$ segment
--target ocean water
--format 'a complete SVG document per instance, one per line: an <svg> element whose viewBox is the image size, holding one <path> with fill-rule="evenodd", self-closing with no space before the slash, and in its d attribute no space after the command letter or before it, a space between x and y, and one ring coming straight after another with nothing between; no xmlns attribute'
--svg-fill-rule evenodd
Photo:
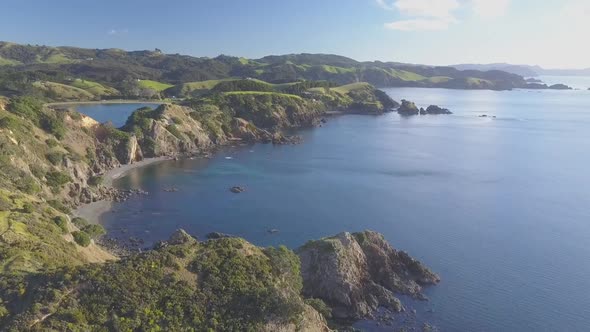
<svg viewBox="0 0 590 332"><path fill-rule="evenodd" d="M82 104L74 106L77 111L91 117L101 123L111 121L116 128L123 126L131 113L136 110L143 107L150 107L154 108L158 106L158 104L148 103L135 103L131 104L127 103L118 104L114 103L112 104Z"/></svg>
<svg viewBox="0 0 590 332"><path fill-rule="evenodd" d="M535 77L541 80L547 84L550 85L561 83L566 84L571 87L575 89L586 90L590 89L590 77L584 76L552 76L547 75L543 76Z"/></svg>
<svg viewBox="0 0 590 332"><path fill-rule="evenodd" d="M396 114L377 116L350 115L331 118L323 127L301 131L304 144L292 146L257 145L225 149L212 158L164 162L136 170L116 182L116 186L146 189L151 195L115 205L113 210L102 216L103 223L112 235L119 238L140 237L148 247L180 227L202 238L209 232L216 231L237 235L263 246L283 244L295 248L309 240L345 231L375 230L384 234L394 247L405 250L428 265L442 277L442 283L425 291L430 301L423 303L406 302L408 306L417 310L419 319L435 325L442 331L588 331L590 325L590 91L478 91L402 88L385 90L395 99L407 98L422 106L437 104L451 109L456 114L448 116L420 116L404 118ZM227 189L236 185L245 186L246 192L234 195ZM163 192L168 187L177 187L179 192ZM378 330L375 325L364 324L362 328ZM269 234L268 229L279 229L277 234Z"/></svg>

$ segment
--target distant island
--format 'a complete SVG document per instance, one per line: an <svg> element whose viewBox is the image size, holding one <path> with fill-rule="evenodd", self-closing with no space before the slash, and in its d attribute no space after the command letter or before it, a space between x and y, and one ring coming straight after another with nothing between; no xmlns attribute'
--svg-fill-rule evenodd
<svg viewBox="0 0 590 332"><path fill-rule="evenodd" d="M417 65L381 61L361 62L341 56L326 54L296 54L264 57L259 59L251 59L221 55L214 58L205 58L174 54L166 54L159 50L130 52L118 49L89 49L70 47L56 47L24 45L0 41L0 95L11 96L26 94L42 96L54 100L86 100L149 98L183 98L194 97L223 80L251 78L274 84L286 84L304 81L328 81L338 85L366 82L378 87L419 87L430 88L506 90L518 88L540 88L531 85L520 75L500 70L474 70L470 68L460 70L453 67Z"/></svg>
<svg viewBox="0 0 590 332"><path fill-rule="evenodd" d="M495 63L491 64L465 64L451 65L455 68L461 70L476 70L483 71L498 70L526 77L549 76L590 76L590 68L576 69L546 69L539 66L523 65L516 65L504 63Z"/></svg>

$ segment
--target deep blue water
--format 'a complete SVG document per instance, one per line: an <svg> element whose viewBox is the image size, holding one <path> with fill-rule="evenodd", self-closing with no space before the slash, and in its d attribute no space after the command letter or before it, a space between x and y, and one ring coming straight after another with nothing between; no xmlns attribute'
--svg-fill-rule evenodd
<svg viewBox="0 0 590 332"><path fill-rule="evenodd" d="M143 107L150 107L155 108L159 104L145 103L129 104L124 103L120 104L83 104L74 106L78 112L85 114L91 117L101 123L111 121L116 128L123 126L131 113L136 110Z"/></svg>
<svg viewBox="0 0 590 332"><path fill-rule="evenodd" d="M212 159L165 162L136 170L115 184L124 187L140 187L151 192L149 196L118 204L102 218L112 235L123 237L136 236L146 239L146 245L166 237L179 226L202 238L208 232L217 231L239 235L261 246L283 244L296 248L307 240L341 232L370 229L382 232L391 243L423 261L443 277L440 285L427 289L430 302L414 305L420 317L446 331L587 331L590 326L590 91L472 91L404 88L386 90L394 99L409 98L422 107L432 103L450 108L455 115L403 118L394 113L381 116L350 115L332 118L324 127L303 131L304 143L296 146L257 145L223 150ZM247 192L235 195L227 190L234 185L246 186ZM173 186L180 192L166 193L161 189ZM272 228L280 229L273 236L266 231ZM478 118L482 114L494 115L498 118Z"/></svg>

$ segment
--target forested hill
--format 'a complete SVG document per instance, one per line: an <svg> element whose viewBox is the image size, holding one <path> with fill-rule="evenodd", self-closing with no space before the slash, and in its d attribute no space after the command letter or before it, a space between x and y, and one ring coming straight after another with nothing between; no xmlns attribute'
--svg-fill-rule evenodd
<svg viewBox="0 0 590 332"><path fill-rule="evenodd" d="M30 89L57 89L53 86L43 86L42 81L70 85L75 79L97 82L100 86L87 86L83 83L72 84L80 90L112 88L111 94L116 95L115 89L122 95L138 80L154 81L152 88L158 91L183 83L232 78L255 78L271 83L283 83L306 80L326 80L339 85L358 82L367 82L379 87L432 87L474 89L508 89L526 87L527 83L521 76L500 71L459 70L451 67L438 67L402 64L391 62L360 62L342 56L321 54L299 54L264 57L260 59L250 59L220 55L214 58L195 57L177 54L165 54L159 50L130 52L118 49L93 49L23 45L0 41L0 94L9 95L28 93ZM84 95L82 91L75 90L77 94Z"/></svg>

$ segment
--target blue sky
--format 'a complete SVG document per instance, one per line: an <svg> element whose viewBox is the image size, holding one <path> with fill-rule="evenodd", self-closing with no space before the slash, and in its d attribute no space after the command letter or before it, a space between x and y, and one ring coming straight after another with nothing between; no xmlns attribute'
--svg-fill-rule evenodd
<svg viewBox="0 0 590 332"><path fill-rule="evenodd" d="M590 67L590 47L588 41L590 29L590 0L297 0L170 0L166 1L112 0L91 1L71 0L8 0L3 3L3 16L0 22L0 40L57 46L67 45L94 48L121 48L129 50L161 48L164 52L206 56L225 54L255 58L270 54L303 53L334 53L362 60L377 60L432 64L479 63L501 62L537 64L547 67L573 68Z"/></svg>

